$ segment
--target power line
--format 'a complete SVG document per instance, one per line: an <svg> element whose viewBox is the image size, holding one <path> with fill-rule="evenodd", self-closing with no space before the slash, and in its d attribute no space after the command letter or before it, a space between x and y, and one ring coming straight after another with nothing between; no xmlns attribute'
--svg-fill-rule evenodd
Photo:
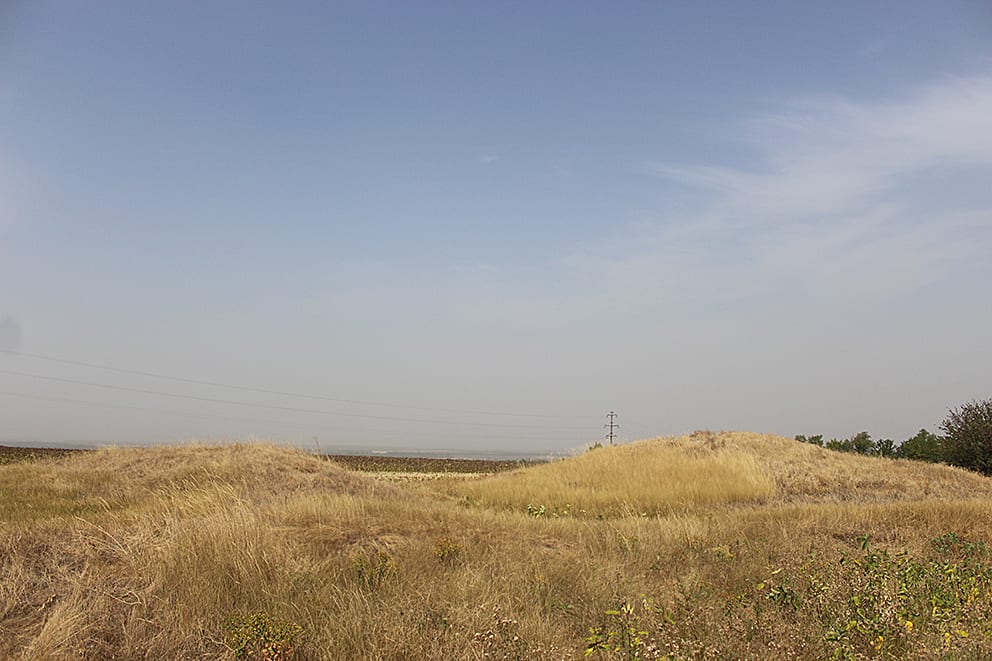
<svg viewBox="0 0 992 661"><path fill-rule="evenodd" d="M0 349L0 353L118 373L141 376L184 383L252 392L348 404L426 411L431 412L479 415L505 417L520 417L554 419L575 419L581 416L571 416L529 413L502 412L467 409L457 409L406 405L335 397L270 389L174 376L141 370L122 368L76 360L25 352Z"/></svg>
<svg viewBox="0 0 992 661"><path fill-rule="evenodd" d="M261 424L277 424L300 429L310 429L313 425L303 425L287 421L280 421L268 419L233 417L221 415L199 414L186 411L173 411L162 409L114 403L46 396L5 391L0 391L0 395L48 402L63 403L154 413L201 419L220 419Z"/></svg>
<svg viewBox="0 0 992 661"><path fill-rule="evenodd" d="M404 422L471 426L493 428L524 428L585 431L586 427L572 426L533 425L429 419L349 413L266 404L191 395L146 389L105 384L81 380L50 376L0 369L0 373L16 376L99 388L175 398L240 406L333 416Z"/></svg>
<svg viewBox="0 0 992 661"><path fill-rule="evenodd" d="M245 423L276 425L302 430L312 431L317 425L281 420L227 416L218 414L204 414L114 403L38 395L5 391L0 391L0 395L42 401L146 412L208 420L228 420ZM374 434L375 436L395 434L409 435L407 431L394 429L372 430L365 428L351 427L345 428L335 425L334 431L357 431ZM454 432L432 431L430 437L464 438L468 437L474 440L501 440L490 437L474 436L466 432ZM569 439L552 438L518 437L514 436L509 440L539 442L555 442Z"/></svg>

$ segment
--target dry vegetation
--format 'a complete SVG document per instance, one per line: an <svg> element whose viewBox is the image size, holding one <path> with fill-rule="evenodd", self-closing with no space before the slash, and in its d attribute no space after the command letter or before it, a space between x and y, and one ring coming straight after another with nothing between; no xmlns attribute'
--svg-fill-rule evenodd
<svg viewBox="0 0 992 661"><path fill-rule="evenodd" d="M961 470L912 462L847 456L768 435L701 433L592 451L570 459L494 475L399 485L288 449L268 445L116 449L0 466L0 658L349 659L577 659L589 651L592 658L992 658L992 555L992 481Z"/></svg>
<svg viewBox="0 0 992 661"><path fill-rule="evenodd" d="M540 465L527 470L493 476L483 480L452 482L447 489L447 493L464 497L468 503L511 510L539 513L543 505L545 514L604 517L665 514L719 505L767 502L776 494L775 479L756 454L723 441L711 439L701 443L638 443L606 449L599 448L568 460Z"/></svg>

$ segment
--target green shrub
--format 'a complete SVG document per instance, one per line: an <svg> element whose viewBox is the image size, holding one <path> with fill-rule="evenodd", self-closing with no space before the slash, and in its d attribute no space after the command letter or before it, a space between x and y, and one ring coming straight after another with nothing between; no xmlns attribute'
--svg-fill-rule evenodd
<svg viewBox="0 0 992 661"><path fill-rule="evenodd" d="M644 628L633 604L623 600L616 608L605 611L607 620L604 624L590 629L590 634L586 639L585 655L590 656L597 653L608 658L629 661L639 660L654 651L654 647L648 641L649 632Z"/></svg>
<svg viewBox="0 0 992 661"><path fill-rule="evenodd" d="M296 642L303 632L303 628L292 622L274 619L264 612L258 611L245 616L229 620L227 628L227 644L234 653L235 658L250 661L290 661L296 657Z"/></svg>
<svg viewBox="0 0 992 661"><path fill-rule="evenodd" d="M893 440L888 438L884 439L877 439L874 443L872 454L882 457L895 457L897 448Z"/></svg>
<svg viewBox="0 0 992 661"><path fill-rule="evenodd" d="M805 437L801 435L796 436L796 440L817 445L821 445L827 449L837 451L871 456L892 457L897 456L897 447L892 439L881 439L873 440L869 432L863 431L847 439L831 439L822 445L822 436Z"/></svg>
<svg viewBox="0 0 992 661"><path fill-rule="evenodd" d="M939 463L943 458L943 438L922 428L916 435L903 442L896 450L896 457L934 463Z"/></svg>
<svg viewBox="0 0 992 661"><path fill-rule="evenodd" d="M940 427L946 434L943 445L943 456L948 463L980 472L986 475L992 475L992 399L970 402L958 408L951 410Z"/></svg>
<svg viewBox="0 0 992 661"><path fill-rule="evenodd" d="M441 537L434 540L433 548L433 555L441 562L447 564L455 564L460 558L464 548L455 540L448 537Z"/></svg>
<svg viewBox="0 0 992 661"><path fill-rule="evenodd" d="M378 551L372 554L356 556L353 560L353 565L360 583L370 589L376 589L382 585L395 569L395 562L389 554L383 551Z"/></svg>
<svg viewBox="0 0 992 661"><path fill-rule="evenodd" d="M868 432L863 431L847 439L840 440L834 439L827 441L824 447L837 451L867 455L874 454L875 444L872 440Z"/></svg>

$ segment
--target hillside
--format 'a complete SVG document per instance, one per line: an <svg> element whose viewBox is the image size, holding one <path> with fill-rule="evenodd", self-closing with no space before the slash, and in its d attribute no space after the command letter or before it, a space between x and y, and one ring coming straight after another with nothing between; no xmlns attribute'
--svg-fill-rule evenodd
<svg viewBox="0 0 992 661"><path fill-rule="evenodd" d="M595 516L654 515L716 507L800 503L876 503L992 497L992 480L972 472L948 466L840 453L770 435L739 432L698 432L680 438L647 440L609 448L598 448L565 460L474 480L452 480L439 486L445 493L487 506L521 511L543 505L546 513Z"/></svg>
<svg viewBox="0 0 992 661"><path fill-rule="evenodd" d="M696 452L700 441L705 445L704 452L712 452L722 447L732 447L737 451L753 454L776 483L776 502L790 503L871 502L895 502L992 496L992 480L975 473L955 467L905 460L856 455L829 450L781 437L751 433L732 432L715 435L705 432L701 435L674 439L673 444L687 452Z"/></svg>
<svg viewBox="0 0 992 661"><path fill-rule="evenodd" d="M844 455L759 433L703 433L597 449L569 459L488 476L449 478L405 486L275 445L184 446L141 449L109 449L0 467L0 658L488 659L493 658L574 659L589 651L593 658L938 658L980 658L992 644L986 613L992 609L992 525L992 480L949 467Z"/></svg>

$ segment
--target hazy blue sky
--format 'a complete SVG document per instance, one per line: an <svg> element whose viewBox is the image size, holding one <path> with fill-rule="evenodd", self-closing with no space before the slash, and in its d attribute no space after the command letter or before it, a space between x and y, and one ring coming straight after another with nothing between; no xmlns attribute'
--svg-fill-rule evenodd
<svg viewBox="0 0 992 661"><path fill-rule="evenodd" d="M992 395L992 10L988 2L480 2L476 3L50 2L24 0L0 3L0 369L0 440L133 442L258 437L320 445L558 451L601 438L607 411L617 410L624 440L710 428L847 436L862 430L901 441L923 426L935 429L950 406ZM37 356L141 372L111 371Z"/></svg>

